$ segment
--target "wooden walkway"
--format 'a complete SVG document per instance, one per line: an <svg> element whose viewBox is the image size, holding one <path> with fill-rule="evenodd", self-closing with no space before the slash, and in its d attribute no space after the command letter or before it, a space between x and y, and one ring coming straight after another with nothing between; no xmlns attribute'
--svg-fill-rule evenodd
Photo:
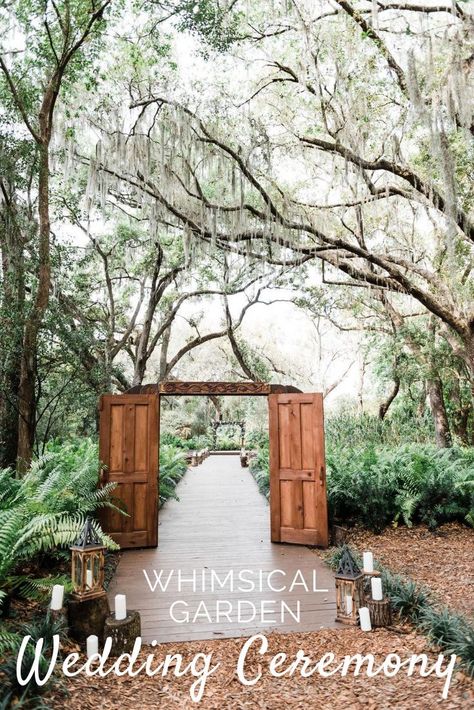
<svg viewBox="0 0 474 710"><path fill-rule="evenodd" d="M260 631L308 631L335 626L335 593L332 573L312 551L303 546L270 543L269 507L248 470L240 467L239 457L213 455L198 467L189 469L176 489L180 501L168 501L160 511L159 548L124 552L109 590L111 608L116 593L126 593L128 608L140 610L142 622L142 638L146 643L247 636ZM155 570L164 587L171 572L170 582L165 592L158 587L153 592L145 576L145 570L152 585L156 583ZM171 619L170 607L178 599L174 613L178 621ZM178 623L187 611L191 617L188 622ZM312 591L315 576L317 589L328 591ZM274 591L284 585L288 586L284 592ZM289 587L296 577L297 583L291 591ZM230 573L234 575L234 590L231 585ZM256 589L250 590L249 578L255 585ZM274 573L269 581L268 574L274 570L282 570ZM216 621L217 606L221 617ZM239 581L239 572L243 574L244 580ZM292 617L298 615L299 601L299 622ZM257 618L250 619L255 609ZM198 609L200 618L193 618ZM181 591L178 577L181 572ZM224 585L219 589L219 579Z"/></svg>

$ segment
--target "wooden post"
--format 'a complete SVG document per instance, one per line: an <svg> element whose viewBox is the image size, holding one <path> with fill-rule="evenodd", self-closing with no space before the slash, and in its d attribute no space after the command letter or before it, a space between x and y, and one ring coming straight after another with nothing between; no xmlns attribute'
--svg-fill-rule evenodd
<svg viewBox="0 0 474 710"><path fill-rule="evenodd" d="M116 620L114 615L110 615L105 621L104 630L104 639L112 638L111 656L118 656L124 653L132 653L136 638L141 636L141 622L139 612L130 610L125 620Z"/></svg>
<svg viewBox="0 0 474 710"><path fill-rule="evenodd" d="M383 600L379 601L371 599L366 600L367 607L369 608L371 622L373 627L383 627L390 626L392 622L392 615L390 602L388 598L384 598Z"/></svg>
<svg viewBox="0 0 474 710"><path fill-rule="evenodd" d="M68 623L70 630L71 637L80 643L84 643L89 635L97 635L102 644L105 621L110 611L107 594L104 591L102 595L83 599L76 599L72 596L68 601L67 607L68 615Z"/></svg>

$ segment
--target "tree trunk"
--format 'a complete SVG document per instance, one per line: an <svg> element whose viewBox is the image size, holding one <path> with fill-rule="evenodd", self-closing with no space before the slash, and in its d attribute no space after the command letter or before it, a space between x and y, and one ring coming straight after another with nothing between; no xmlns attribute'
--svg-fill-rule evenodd
<svg viewBox="0 0 474 710"><path fill-rule="evenodd" d="M394 383L394 385L390 393L385 401L380 404L379 411L379 415L380 421L384 419L391 405L395 399L398 394L400 387L400 379L396 376Z"/></svg>
<svg viewBox="0 0 474 710"><path fill-rule="evenodd" d="M420 396L416 410L416 414L419 419L423 418L425 414L426 408L426 399L427 395L426 386L426 382L423 382L421 386L422 388Z"/></svg>
<svg viewBox="0 0 474 710"><path fill-rule="evenodd" d="M474 404L474 319L472 319L469 324L469 337L466 343L466 363L468 367L471 378L471 389L473 402Z"/></svg>
<svg viewBox="0 0 474 710"><path fill-rule="evenodd" d="M7 207L5 221L3 225L4 232L1 239L2 247L3 295L0 315L2 331L2 367L0 387L0 468L15 467L18 447L18 434L19 418L18 395L20 379L20 367L23 337L25 288L23 244L14 222L9 220Z"/></svg>
<svg viewBox="0 0 474 710"><path fill-rule="evenodd" d="M168 373L168 353L171 334L171 327L168 327L164 332L162 337L160 355L160 364L159 379L160 381L165 379Z"/></svg>
<svg viewBox="0 0 474 710"><path fill-rule="evenodd" d="M468 430L469 430L469 422L472 412L472 402L463 402L460 383L459 379L454 379L451 398L454 405L453 418L453 431L462 444L467 446L470 445Z"/></svg>
<svg viewBox="0 0 474 710"><path fill-rule="evenodd" d="M38 266L38 280L36 292L25 326L19 388L19 424L18 447L18 467L22 472L27 468L31 460L34 442L36 423L36 388L38 344L38 335L45 311L48 305L51 282L50 251L49 187L49 140L40 145L40 156L38 186L39 241Z"/></svg>
<svg viewBox="0 0 474 710"><path fill-rule="evenodd" d="M441 448L446 448L452 445L451 433L445 405L443 392L442 383L438 377L435 377L427 381L427 387L430 405L435 427L436 445Z"/></svg>

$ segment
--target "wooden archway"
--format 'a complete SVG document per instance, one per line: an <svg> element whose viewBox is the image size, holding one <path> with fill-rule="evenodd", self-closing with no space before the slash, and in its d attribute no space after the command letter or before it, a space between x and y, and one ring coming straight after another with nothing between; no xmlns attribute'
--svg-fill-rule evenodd
<svg viewBox="0 0 474 710"><path fill-rule="evenodd" d="M328 547L328 530L324 438L323 398L321 393L306 394L294 387L257 382L195 382L167 381L132 388L124 394L102 396L100 402L100 437L101 483L112 481L117 483L117 496L123 503L128 513L127 517L106 509L101 520L104 528L123 548L156 547L158 543L159 413L161 396L170 395L204 396L217 395L267 396L269 405L270 474L270 524L272 541Z"/></svg>
<svg viewBox="0 0 474 710"><path fill-rule="evenodd" d="M229 427L236 428L240 429L240 448L242 449L244 445L245 435L245 431L246 429L244 420L223 420L219 419L219 420L214 421L209 425L212 430L212 448L214 451L217 450L217 434L218 430L222 427Z"/></svg>

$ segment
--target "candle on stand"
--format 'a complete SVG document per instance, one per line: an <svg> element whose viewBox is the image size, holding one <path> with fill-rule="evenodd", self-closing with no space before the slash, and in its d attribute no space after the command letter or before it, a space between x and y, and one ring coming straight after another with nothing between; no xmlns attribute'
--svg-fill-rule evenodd
<svg viewBox="0 0 474 710"><path fill-rule="evenodd" d="M51 603L50 607L52 611L58 611L62 609L63 605L64 589L64 585L54 584L52 591Z"/></svg>
<svg viewBox="0 0 474 710"><path fill-rule="evenodd" d="M86 643L87 653L87 657L89 658L94 655L98 654L98 637L95 635L91 635L87 637Z"/></svg>
<svg viewBox="0 0 474 710"><path fill-rule="evenodd" d="M363 553L363 571L367 573L371 573L374 571L373 560L373 553L369 551L367 551Z"/></svg>
<svg viewBox="0 0 474 710"><path fill-rule="evenodd" d="M361 607L359 610L359 614L360 626L362 631L371 631L372 628L369 609L366 607Z"/></svg>
<svg viewBox="0 0 474 710"><path fill-rule="evenodd" d="M115 597L115 620L123 620L127 617L126 604L126 596L122 594L117 594Z"/></svg>
<svg viewBox="0 0 474 710"><path fill-rule="evenodd" d="M348 595L346 595L345 600L346 613L348 616L352 615L353 609L353 603L352 596Z"/></svg>
<svg viewBox="0 0 474 710"><path fill-rule="evenodd" d="M93 582L92 570L88 569L86 571L86 586L90 588L92 588Z"/></svg>
<svg viewBox="0 0 474 710"><path fill-rule="evenodd" d="M382 582L381 578L372 578L371 583L372 599L375 601L380 601L383 599Z"/></svg>

